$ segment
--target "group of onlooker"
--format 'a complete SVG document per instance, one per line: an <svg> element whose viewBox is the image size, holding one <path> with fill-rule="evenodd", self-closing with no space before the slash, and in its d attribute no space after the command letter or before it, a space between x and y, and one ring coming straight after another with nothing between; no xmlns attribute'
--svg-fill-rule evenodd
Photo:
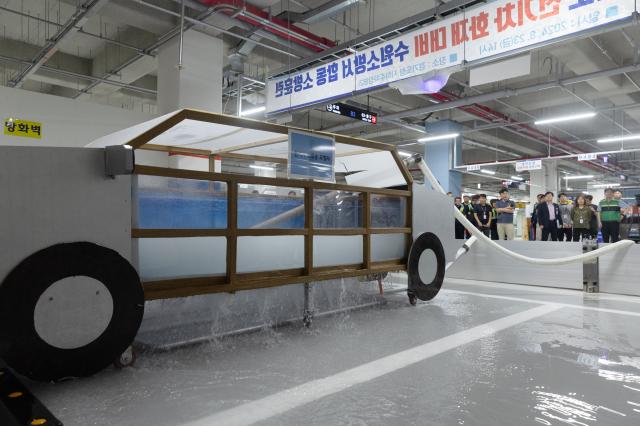
<svg viewBox="0 0 640 426"><path fill-rule="evenodd" d="M558 202L554 202L554 193L550 191L538 195L531 218L532 231L531 239L546 241L577 241L588 239L596 239L601 230L603 242L615 242L620 240L620 223L626 213L631 210L629 204L622 201L622 192L607 188L604 192L605 198L595 206L592 195L579 194L573 203L565 193L559 193ZM516 205L509 197L509 191L505 188L500 190L498 199L491 199L488 203L486 193L472 196L454 197L454 205L464 216L487 236L495 240L514 240L514 228L513 219ZM455 220L455 239L469 238L470 234L458 220Z"/></svg>
<svg viewBox="0 0 640 426"><path fill-rule="evenodd" d="M532 233L536 240L546 241L550 239L554 241L580 241L588 238L596 239L601 230L603 242L616 242L620 240L620 222L631 207L622 200L622 195L621 191L608 188L604 191L605 198L600 201L598 205L593 204L593 195L579 194L573 204L564 193L559 194L558 203L553 202L554 193L550 192L537 195L537 202L534 206L532 217Z"/></svg>
<svg viewBox="0 0 640 426"><path fill-rule="evenodd" d="M487 236L492 238L493 240L514 239L514 232L513 217L516 207L514 202L509 199L509 193L507 189L502 189L499 193L499 199L491 199L488 204L486 194L481 194L470 197L466 195L462 197L454 197L454 205L469 221L475 225ZM470 234L457 219L455 222L455 239L461 239L469 238Z"/></svg>

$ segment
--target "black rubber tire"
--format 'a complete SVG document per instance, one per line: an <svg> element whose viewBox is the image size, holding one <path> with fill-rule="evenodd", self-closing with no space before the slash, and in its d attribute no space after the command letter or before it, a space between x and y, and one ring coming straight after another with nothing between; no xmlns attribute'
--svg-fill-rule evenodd
<svg viewBox="0 0 640 426"><path fill-rule="evenodd" d="M408 262L408 288L409 292L421 300L424 301L432 300L438 293L441 289L445 274L446 260L443 246L438 237L432 233L428 232L420 235L413 243L409 253ZM437 270L434 279L429 283L424 283L420 276L418 268L420 257L425 250L432 250L436 256L437 264Z"/></svg>
<svg viewBox="0 0 640 426"><path fill-rule="evenodd" d="M32 254L15 267L0 285L0 356L13 368L20 373L35 380L53 381L71 377L83 377L91 375L107 367L131 345L139 328L144 312L144 294L138 274L131 264L116 251L88 242L75 242L54 245ZM40 295L54 282L72 276L87 276L99 281L110 291L114 306L112 318L105 331L91 343L75 349L61 349L50 345L39 336L34 326L34 310Z"/></svg>

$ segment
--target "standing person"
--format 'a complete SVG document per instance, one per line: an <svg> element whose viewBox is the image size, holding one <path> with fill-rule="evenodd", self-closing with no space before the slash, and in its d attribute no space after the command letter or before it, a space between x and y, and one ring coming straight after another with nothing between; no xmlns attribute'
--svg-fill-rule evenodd
<svg viewBox="0 0 640 426"><path fill-rule="evenodd" d="M493 240L497 240L499 239L497 229L497 220L498 214L496 208L497 199L491 199L490 203L492 208L491 213L491 224L490 222L491 238Z"/></svg>
<svg viewBox="0 0 640 426"><path fill-rule="evenodd" d="M491 224L492 220L491 218L492 210L491 206L486 203L486 194L480 194L479 196L478 203L475 207L474 215L478 228L489 238L491 234Z"/></svg>
<svg viewBox="0 0 640 426"><path fill-rule="evenodd" d="M586 197L581 193L576 199L576 204L572 209L570 214L573 226L573 233L572 238L574 242L579 242L581 238L584 240L591 238L591 228L590 230L591 219L596 215L593 211L587 204Z"/></svg>
<svg viewBox="0 0 640 426"><path fill-rule="evenodd" d="M503 239L514 240L514 232L513 217L515 210L515 203L509 199L509 192L505 187L499 191L500 198L496 203L496 210L498 214L497 224L498 240L505 240Z"/></svg>
<svg viewBox="0 0 640 426"><path fill-rule="evenodd" d="M554 203L553 200L554 194L549 190L545 195L545 203L538 206L538 219L542 232L542 241L548 241L549 237L551 237L551 241L558 241L558 223L562 226L562 219L560 215L560 210L558 204Z"/></svg>
<svg viewBox="0 0 640 426"><path fill-rule="evenodd" d="M613 197L613 190L610 188L606 188L604 192L605 198L599 202L600 212L598 217L599 221L599 226L602 230L603 242L607 243L612 242L614 243L620 240L619 233L620 221L621 217L619 201Z"/></svg>
<svg viewBox="0 0 640 426"><path fill-rule="evenodd" d="M536 198L537 198L537 202L534 204L533 208L531 221L534 235L534 239L541 242L541 230L539 226L537 215L537 207L544 202L544 194L538 194Z"/></svg>
<svg viewBox="0 0 640 426"><path fill-rule="evenodd" d="M591 217L589 229L590 229L591 238L596 240L598 235L598 206L593 204L593 196L589 194L585 197L586 199L587 206L591 209L593 213Z"/></svg>
<svg viewBox="0 0 640 426"><path fill-rule="evenodd" d="M616 189L613 195L614 199L618 200L620 207L621 217L619 234L621 239L627 239L629 236L630 226L629 217L631 210L631 204L624 200L622 196L622 192L618 189Z"/></svg>
<svg viewBox="0 0 640 426"><path fill-rule="evenodd" d="M629 213L629 208L630 210L631 205L623 199L622 195L623 195L621 191L618 189L614 191L613 196L614 199L618 200L620 206L621 212L621 216L623 217Z"/></svg>
<svg viewBox="0 0 640 426"><path fill-rule="evenodd" d="M474 212L470 197L468 195L464 195L463 198L463 203L464 209L463 213L468 220L473 224L475 225L475 220L473 216L473 212ZM468 230L465 229L465 238L469 239L471 235Z"/></svg>
<svg viewBox="0 0 640 426"><path fill-rule="evenodd" d="M465 239L465 229L463 225L456 219L455 222L455 238L458 239ZM465 210L464 206L463 206L461 197L457 196L454 199L454 204L455 208L459 210L460 212L464 214Z"/></svg>
<svg viewBox="0 0 640 426"><path fill-rule="evenodd" d="M571 211L573 207L571 201L567 197L565 193L559 193L559 205L561 222L562 224L559 230L558 239L560 241L572 241L572 226Z"/></svg>

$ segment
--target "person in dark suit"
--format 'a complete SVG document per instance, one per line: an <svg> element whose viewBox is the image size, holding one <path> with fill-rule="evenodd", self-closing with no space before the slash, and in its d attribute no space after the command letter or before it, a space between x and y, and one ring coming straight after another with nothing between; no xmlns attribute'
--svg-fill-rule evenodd
<svg viewBox="0 0 640 426"><path fill-rule="evenodd" d="M553 202L554 193L550 191L545 193L545 202L539 204L537 208L537 219L542 232L542 241L548 241L550 236L552 241L558 241L558 230L562 225L562 217L561 217L559 205Z"/></svg>

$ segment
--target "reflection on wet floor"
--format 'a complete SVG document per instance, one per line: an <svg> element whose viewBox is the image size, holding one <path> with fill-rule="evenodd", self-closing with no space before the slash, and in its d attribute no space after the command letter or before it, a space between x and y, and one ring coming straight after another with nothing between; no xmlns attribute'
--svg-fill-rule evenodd
<svg viewBox="0 0 640 426"><path fill-rule="evenodd" d="M284 402L273 396L289 392L289 406L275 414L264 408L260 415L247 415L244 422L231 423L239 418L226 418L216 424L307 425L612 425L640 425L640 330L637 326L640 312L640 298L603 295L586 295L580 292L502 285L485 286L455 281L446 283L445 289L434 301L410 307L404 294L388 295L386 305L319 319L309 331L297 325L241 336L236 336L171 351L143 353L136 367L121 371L107 371L85 380L35 387L39 397L68 425L181 425L205 419L235 408L247 413L256 401L272 396L273 407ZM346 371L423 347L438 340L453 346L444 352L423 352L415 362L390 367L388 373L372 376L344 389L314 397L315 388L307 389L303 386L332 376L341 379ZM556 308L538 312L529 319L518 316L553 303ZM467 334L475 331L482 334L472 340ZM295 394L297 388L307 392L303 398ZM297 397L303 403L291 404Z"/></svg>

